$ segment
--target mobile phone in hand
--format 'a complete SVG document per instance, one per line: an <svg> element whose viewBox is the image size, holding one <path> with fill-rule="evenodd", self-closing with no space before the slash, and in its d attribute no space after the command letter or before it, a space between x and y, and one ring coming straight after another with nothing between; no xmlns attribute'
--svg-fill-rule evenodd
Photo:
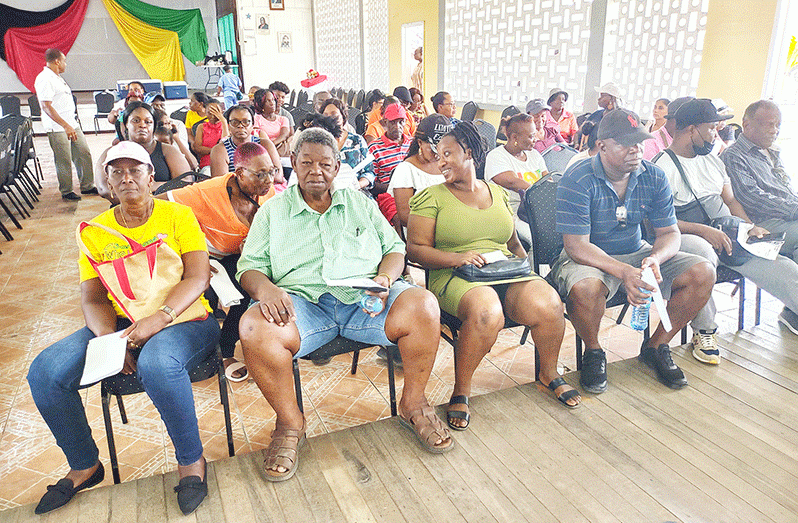
<svg viewBox="0 0 798 523"><path fill-rule="evenodd" d="M781 232L779 233L772 233L764 235L760 238L761 237L752 236L747 239L747 243L750 244L769 241L784 241L786 238L786 232Z"/></svg>

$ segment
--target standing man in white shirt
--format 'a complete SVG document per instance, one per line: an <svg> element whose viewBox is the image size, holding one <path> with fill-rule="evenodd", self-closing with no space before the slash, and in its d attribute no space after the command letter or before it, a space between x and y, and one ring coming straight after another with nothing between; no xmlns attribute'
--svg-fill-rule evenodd
<svg viewBox="0 0 798 523"><path fill-rule="evenodd" d="M60 192L64 200L76 201L82 199L72 191L72 163L74 163L80 185L81 194L99 194L93 183L93 165L90 151L82 131L76 120L76 108L71 90L61 75L66 70L66 57L59 49L48 49L45 54L46 65L35 81L34 88L42 108L42 123L48 135L49 142L53 151Z"/></svg>

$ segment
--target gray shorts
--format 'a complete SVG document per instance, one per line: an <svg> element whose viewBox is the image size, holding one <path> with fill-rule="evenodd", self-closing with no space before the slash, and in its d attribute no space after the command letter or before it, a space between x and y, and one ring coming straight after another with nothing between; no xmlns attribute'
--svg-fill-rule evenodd
<svg viewBox="0 0 798 523"><path fill-rule="evenodd" d="M583 279L594 278L600 280L608 288L607 301L614 296L622 284L621 280L592 266L580 265L573 261L563 249L549 276L550 281L554 284L563 299L567 298L573 286ZM660 286L662 294L666 300L670 297L671 287L673 280L697 263L708 262L704 258L695 255L677 252L673 257L661 264L660 269L663 280ZM634 267L640 267L642 260L650 255L652 248L647 242L642 248L633 253L616 255L609 255L613 258Z"/></svg>

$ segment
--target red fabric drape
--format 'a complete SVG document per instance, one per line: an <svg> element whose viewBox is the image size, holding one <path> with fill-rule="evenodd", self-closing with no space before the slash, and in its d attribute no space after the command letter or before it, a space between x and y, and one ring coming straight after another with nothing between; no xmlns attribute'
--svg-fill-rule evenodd
<svg viewBox="0 0 798 523"><path fill-rule="evenodd" d="M47 48L58 48L66 55L70 50L82 27L88 4L88 0L74 0L73 4L58 18L46 24L27 28L11 28L5 33L4 40L6 56L6 60L10 68L15 71L21 82L33 93L34 85L36 76L41 72L45 64L44 55Z"/></svg>

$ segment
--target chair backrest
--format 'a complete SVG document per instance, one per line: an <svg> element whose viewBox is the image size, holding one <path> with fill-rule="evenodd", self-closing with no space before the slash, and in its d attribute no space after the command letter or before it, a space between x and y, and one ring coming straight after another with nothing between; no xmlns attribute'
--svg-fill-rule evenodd
<svg viewBox="0 0 798 523"><path fill-rule="evenodd" d="M20 100L18 97L11 95L6 95L1 97L0 98L0 108L2 111L3 116L14 115L21 116L21 105Z"/></svg>
<svg viewBox="0 0 798 523"><path fill-rule="evenodd" d="M168 181L157 188L153 193L156 196L172 190L177 189L199 182L210 179L210 176L197 172L192 171L184 173L181 175Z"/></svg>
<svg viewBox="0 0 798 523"><path fill-rule="evenodd" d="M362 112L356 116L354 125L356 133L362 136L364 135L366 128L368 113Z"/></svg>
<svg viewBox="0 0 798 523"><path fill-rule="evenodd" d="M38 97L34 94L27 99L28 104L31 116L31 117L39 119L41 118L41 107L38 101Z"/></svg>
<svg viewBox="0 0 798 523"><path fill-rule="evenodd" d="M97 109L97 114L107 114L114 109L113 108L115 100L115 96L111 93L105 92L97 92L94 97Z"/></svg>
<svg viewBox="0 0 798 523"><path fill-rule="evenodd" d="M308 100L308 95L307 91L303 90L300 90L297 96L297 100L296 107L299 107L305 104Z"/></svg>
<svg viewBox="0 0 798 523"><path fill-rule="evenodd" d="M10 128L0 134L0 187L6 185L12 169L13 155L13 149L12 134Z"/></svg>
<svg viewBox="0 0 798 523"><path fill-rule="evenodd" d="M354 127L356 128L356 121L357 117L361 114L361 112L358 108L354 107L350 107L348 110L348 123Z"/></svg>
<svg viewBox="0 0 798 523"><path fill-rule="evenodd" d="M543 151L542 155L549 172L559 172L561 173L565 171L568 163L572 157L578 153L577 150L565 144L560 143L556 143Z"/></svg>
<svg viewBox="0 0 798 523"><path fill-rule="evenodd" d="M362 112L368 112L369 108L371 107L367 107L367 103L373 92L373 90L370 90L365 93L361 103L359 107L360 108Z"/></svg>
<svg viewBox="0 0 798 523"><path fill-rule="evenodd" d="M296 90L292 89L290 93L290 96L288 104L288 109L293 108L296 100Z"/></svg>
<svg viewBox="0 0 798 523"><path fill-rule="evenodd" d="M585 113L580 115L576 117L577 122L577 126L581 128L581 127L585 120L589 117L591 113Z"/></svg>
<svg viewBox="0 0 798 523"><path fill-rule="evenodd" d="M365 93L363 88L356 93L354 100L350 105L355 108L362 112L362 108L364 101L365 97Z"/></svg>
<svg viewBox="0 0 798 523"><path fill-rule="evenodd" d="M303 104L302 106L298 106L290 110L290 114L291 114L294 120L295 126L299 127L302 122L305 118L309 112Z"/></svg>
<svg viewBox="0 0 798 523"><path fill-rule="evenodd" d="M521 113L520 109L516 106L514 105L510 105L503 110L501 114L501 118L503 119L506 117Z"/></svg>
<svg viewBox="0 0 798 523"><path fill-rule="evenodd" d="M527 214L532 240L532 255L533 269L540 275L540 265L547 265L551 267L556 260L563 248L563 241L561 233L556 232L556 212L557 190L558 184L554 175L550 172L527 189L524 195L524 202Z"/></svg>
<svg viewBox="0 0 798 523"><path fill-rule="evenodd" d="M497 134L496 129L491 123L480 119L472 121L483 140L483 143L486 148L486 153L496 147L496 138Z"/></svg>
<svg viewBox="0 0 798 523"><path fill-rule="evenodd" d="M354 101L355 101L356 92L354 89L350 89L347 96L347 105L352 106Z"/></svg>
<svg viewBox="0 0 798 523"><path fill-rule="evenodd" d="M187 108L182 108L175 111L170 114L170 118L174 120L178 120L184 123L185 124L186 117L188 110Z"/></svg>
<svg viewBox="0 0 798 523"><path fill-rule="evenodd" d="M472 101L468 101L464 106L461 113L461 121L474 121L478 110L479 109L476 103Z"/></svg>

